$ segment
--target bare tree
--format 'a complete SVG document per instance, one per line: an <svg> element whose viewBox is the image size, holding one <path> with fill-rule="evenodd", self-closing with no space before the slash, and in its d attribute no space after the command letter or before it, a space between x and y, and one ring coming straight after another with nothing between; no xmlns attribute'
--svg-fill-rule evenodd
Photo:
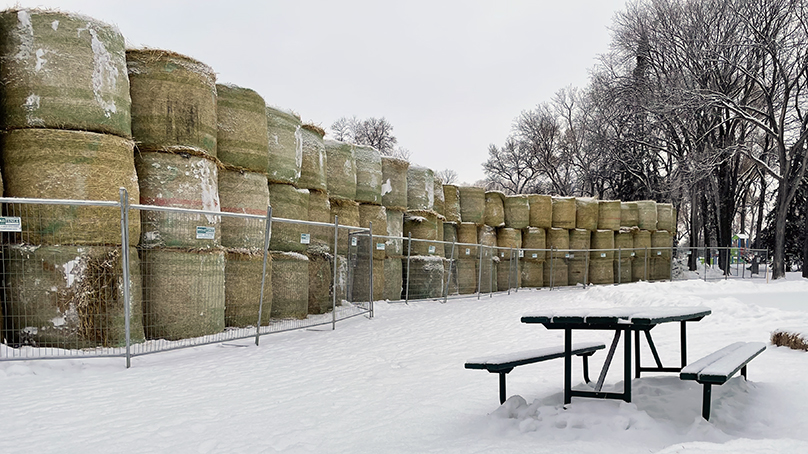
<svg viewBox="0 0 808 454"><path fill-rule="evenodd" d="M447 168L443 170L435 172L434 176L438 180L444 185L448 185L455 184L458 180L458 175L456 171Z"/></svg>
<svg viewBox="0 0 808 454"><path fill-rule="evenodd" d="M346 117L342 117L337 120L331 125L330 129L333 136L336 140L357 144L371 146L377 149L381 154L392 156L410 156L406 150L400 150L396 149L397 139L393 134L393 127L384 117L378 118L371 117L364 120L359 120L356 116L350 118Z"/></svg>

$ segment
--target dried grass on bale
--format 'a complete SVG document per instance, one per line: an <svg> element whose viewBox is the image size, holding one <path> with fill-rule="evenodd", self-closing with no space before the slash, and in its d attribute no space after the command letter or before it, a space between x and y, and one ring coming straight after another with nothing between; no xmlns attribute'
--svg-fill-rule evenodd
<svg viewBox="0 0 808 454"><path fill-rule="evenodd" d="M494 227L500 227L505 225L504 200L505 196L502 192L496 191L489 191L485 193L485 211L484 224Z"/></svg>
<svg viewBox="0 0 808 454"><path fill-rule="evenodd" d="M270 182L275 183L296 184L301 174L303 148L302 147L302 126L299 116L277 108L266 106L265 110L267 119L268 141L268 166L266 171Z"/></svg>
<svg viewBox="0 0 808 454"><path fill-rule="evenodd" d="M135 162L140 188L140 203L146 205L165 206L210 211L211 215L176 213L159 211L141 210L141 236L140 247L214 248L220 246L221 228L220 203L218 185L218 168L209 160L199 157L167 153L145 152L135 154ZM216 230L214 239L196 239L196 230L198 226L212 227Z"/></svg>
<svg viewBox="0 0 808 454"><path fill-rule="evenodd" d="M457 224L448 222L444 222L442 227L443 229L444 253L444 257L452 259L460 256L460 247L455 244L453 251L453 243L457 243L458 240L457 235Z"/></svg>
<svg viewBox="0 0 808 454"><path fill-rule="evenodd" d="M433 196L434 200L433 203L434 211L440 215L445 217L445 195L443 190L443 186L440 179L434 178L434 185Z"/></svg>
<svg viewBox="0 0 808 454"><path fill-rule="evenodd" d="M119 187L127 188L130 203L138 203L140 197L133 157L133 142L116 136L86 132L45 129L25 129L6 132L0 136L6 197L98 200L119 201ZM31 244L121 244L120 209L103 207L82 207L59 205L27 205L21 214L24 235L11 233L10 242L25 242ZM137 244L140 236L140 224L136 216L130 221L129 236L131 245Z"/></svg>
<svg viewBox="0 0 808 454"><path fill-rule="evenodd" d="M657 209L657 229L672 232L676 232L676 218L675 214L676 212L671 203L657 203L656 207Z"/></svg>
<svg viewBox="0 0 808 454"><path fill-rule="evenodd" d="M516 260L510 261L506 260L504 261L500 261L497 266L497 291L506 291L510 289L518 288L521 284L521 272L519 268L520 261Z"/></svg>
<svg viewBox="0 0 808 454"><path fill-rule="evenodd" d="M378 151L374 148L369 146L357 145L355 149L357 187L355 201L362 203L381 205L382 201L381 190L382 192L382 166L381 157Z"/></svg>
<svg viewBox="0 0 808 454"><path fill-rule="evenodd" d="M130 49L126 51L131 97L132 134L141 151L165 151L176 147L196 150L213 157L217 156L217 119L215 73L210 67L186 56L167 51L151 49Z"/></svg>
<svg viewBox="0 0 808 454"><path fill-rule="evenodd" d="M444 259L444 274L443 278L444 282L444 293L449 296L459 294L459 285L457 265L457 260Z"/></svg>
<svg viewBox="0 0 808 454"><path fill-rule="evenodd" d="M272 309L270 315L271 319L303 319L307 317L309 305L309 260L307 256L293 252L280 252L272 251L270 255L272 259Z"/></svg>
<svg viewBox="0 0 808 454"><path fill-rule="evenodd" d="M628 231L619 231L614 233L614 241L615 249L619 249L623 251L621 251L620 258L628 258L633 251L634 245L634 236L632 232ZM615 252L615 259L617 259L618 252Z"/></svg>
<svg viewBox="0 0 808 454"><path fill-rule="evenodd" d="M617 283L627 283L632 282L632 262L631 258L624 258L619 260L615 259L613 263L613 267L614 281Z"/></svg>
<svg viewBox="0 0 808 454"><path fill-rule="evenodd" d="M327 192L333 197L340 197L352 200L356 197L356 164L353 145L339 141L329 140L324 140L324 146L326 154L326 158Z"/></svg>
<svg viewBox="0 0 808 454"><path fill-rule="evenodd" d="M0 128L4 130L26 128L52 128L98 132L131 138L130 96L126 65L125 40L117 28L85 16L55 11L13 8L0 12L0 108Z"/></svg>
<svg viewBox="0 0 808 454"><path fill-rule="evenodd" d="M317 190L309 190L308 220L315 222L331 223L331 206L329 196L326 192ZM334 232L333 226L310 226L311 242L308 249L315 249L333 252Z"/></svg>
<svg viewBox="0 0 808 454"><path fill-rule="evenodd" d="M479 285L481 293L497 292L498 288L498 284L497 280L498 274L498 258L495 256L482 259L482 268L480 271L480 263L477 261L477 269L480 285Z"/></svg>
<svg viewBox="0 0 808 454"><path fill-rule="evenodd" d="M445 233L443 227L443 223L445 222L445 218L439 215L437 217L437 242L444 242L444 235ZM445 245L437 244L436 245L437 248L444 248ZM444 257L443 251L439 254Z"/></svg>
<svg viewBox="0 0 808 454"><path fill-rule="evenodd" d="M654 281L665 280L671 280L671 263L670 259L662 258L658 256L654 256L650 261L650 266L651 268L650 272L651 276L650 279Z"/></svg>
<svg viewBox="0 0 808 454"><path fill-rule="evenodd" d="M262 173L236 171L223 169L218 174L218 182L219 196L222 212L227 212L265 216L270 202L266 176ZM265 222L257 220L224 216L221 219L221 246L228 248L242 248L262 250L264 248Z"/></svg>
<svg viewBox="0 0 808 454"><path fill-rule="evenodd" d="M477 233L477 243L484 247L479 248L484 259L486 259L497 255L495 250L497 243L496 230L494 227L487 225L478 226Z"/></svg>
<svg viewBox="0 0 808 454"><path fill-rule="evenodd" d="M444 210L443 214L448 222L453 222L457 223L461 222L460 201L460 196L459 187L452 185L442 185L444 197Z"/></svg>
<svg viewBox="0 0 808 454"><path fill-rule="evenodd" d="M4 281L5 314L10 342L40 347L74 348L119 347L125 344L125 328L124 287L120 248L60 246L34 246L22 244L2 246L5 260ZM132 252L129 261L131 271L129 280L131 337L132 342L143 341L141 282L137 253Z"/></svg>
<svg viewBox="0 0 808 454"><path fill-rule="evenodd" d="M567 285L573 286L580 284L586 285L591 282L591 277L589 279L587 263L585 260L569 260L567 264L567 278L568 276Z"/></svg>
<svg viewBox="0 0 808 454"><path fill-rule="evenodd" d="M591 232L583 229L573 229L569 231L569 239L570 259L576 261L585 260L588 253L587 251L591 248Z"/></svg>
<svg viewBox="0 0 808 454"><path fill-rule="evenodd" d="M594 259L589 261L589 281L593 284L612 284L615 282L614 269L614 260L610 259Z"/></svg>
<svg viewBox="0 0 808 454"><path fill-rule="evenodd" d="M552 227L552 197L548 195L529 194L528 199L530 212L529 217L529 225L532 227L542 228L547 229Z"/></svg>
<svg viewBox="0 0 808 454"><path fill-rule="evenodd" d="M386 257L394 257L404 255L403 244L403 240L399 238L403 237L404 213L394 209L386 208L387 226L387 236L394 237L397 238L388 238L385 242L385 249Z"/></svg>
<svg viewBox="0 0 808 454"><path fill-rule="evenodd" d="M477 292L477 274L476 270L477 260L473 259L466 259L462 258L454 261L453 265L456 270L457 280L457 290L459 294L472 294Z"/></svg>
<svg viewBox="0 0 808 454"><path fill-rule="evenodd" d="M426 241L413 241L408 250L407 240L404 243L404 251L410 250L410 255L425 256L443 255L443 245L434 242L438 240L438 218L433 212L427 211L407 211L404 216L404 224L403 235L406 239L410 234L413 239L428 240Z"/></svg>
<svg viewBox="0 0 808 454"><path fill-rule="evenodd" d="M551 228L546 230L546 248L550 250L555 249L555 251L548 251L546 257L548 260L552 258L564 258L568 254L566 250L570 249L570 231L566 229L556 228Z"/></svg>
<svg viewBox="0 0 808 454"><path fill-rule="evenodd" d="M485 190L477 187L459 187L458 189L460 196L460 210L462 222L470 222L479 225L484 224L485 214Z"/></svg>
<svg viewBox="0 0 808 454"><path fill-rule="evenodd" d="M576 228L576 202L574 197L552 197L552 227L555 228L572 229Z"/></svg>
<svg viewBox="0 0 808 454"><path fill-rule="evenodd" d="M783 346L798 350L808 351L808 336L798 332L790 332L793 330L785 329L776 329L771 336L771 344L778 346Z"/></svg>
<svg viewBox="0 0 808 454"><path fill-rule="evenodd" d="M338 222L340 226L349 226L360 227L359 203L354 201L338 198L330 198L331 209L331 213L329 222L333 223L335 216L338 217ZM338 229L338 253L341 255L346 255L350 247L350 241L349 237L350 229L342 227Z"/></svg>
<svg viewBox="0 0 808 454"><path fill-rule="evenodd" d="M545 229L532 227L528 227L522 231L522 248L525 249L524 254L524 259L528 261L537 262L543 262L548 254L543 250L547 248Z"/></svg>
<svg viewBox="0 0 808 454"><path fill-rule="evenodd" d="M443 296L444 282L444 259L440 257L412 256L410 259L409 270L409 274L405 276L405 281L409 286L409 299L439 298ZM406 264L404 264L404 272L406 275Z"/></svg>
<svg viewBox="0 0 808 454"><path fill-rule="evenodd" d="M310 251L306 254L309 260L308 263L308 314L322 314L331 310L333 303L332 299L333 263L333 255L325 252Z"/></svg>
<svg viewBox="0 0 808 454"><path fill-rule="evenodd" d="M579 229L585 229L591 231L597 230L598 226L599 206L598 200L593 198L584 198L580 197L575 199L576 215L575 226Z"/></svg>
<svg viewBox="0 0 808 454"><path fill-rule="evenodd" d="M357 302L361 302L368 301L370 296L370 264L366 256L356 261L353 273L352 296L352 301ZM384 259L372 259L373 273L373 300L378 301L384 299L385 286Z"/></svg>
<svg viewBox="0 0 808 454"><path fill-rule="evenodd" d="M396 158L388 156L381 156L382 172L382 184L381 188L382 204L389 209L394 209L400 211L406 211L407 207L407 180L409 164L406 160Z"/></svg>
<svg viewBox="0 0 808 454"><path fill-rule="evenodd" d="M649 249L651 246L651 232L646 230L639 230L634 233L634 258L632 261L632 280L634 281L650 279L651 275L650 271L652 254Z"/></svg>
<svg viewBox="0 0 808 454"><path fill-rule="evenodd" d="M645 201L640 201L636 202L638 207L639 217L638 225L640 229L645 230L653 231L657 229L657 222L658 218L657 215L656 202L651 200L647 200Z"/></svg>
<svg viewBox="0 0 808 454"><path fill-rule="evenodd" d="M402 299L403 281L403 275L402 260L400 256L396 257L384 258L384 282L383 299L392 301L396 301Z"/></svg>
<svg viewBox="0 0 808 454"><path fill-rule="evenodd" d="M644 256L637 256L631 262L632 271L631 269L632 282L652 280L652 259L649 255L647 262Z"/></svg>
<svg viewBox="0 0 808 454"><path fill-rule="evenodd" d="M435 192L434 174L432 170L424 167L410 165L407 171L407 202L408 210L430 211L434 210L435 198Z"/></svg>
<svg viewBox="0 0 808 454"><path fill-rule="evenodd" d="M305 189L298 189L291 185L284 184L270 183L269 189L273 220L270 241L270 250L288 252L304 252L309 246L301 242L301 234L311 234L311 226L302 224L279 222L276 218L303 220L308 220L310 192Z"/></svg>
<svg viewBox="0 0 808 454"><path fill-rule="evenodd" d="M217 84L217 157L225 165L232 166L253 172L265 173L268 166L268 151L266 105L264 100L258 93L251 89L225 84Z"/></svg>
<svg viewBox="0 0 808 454"><path fill-rule="evenodd" d="M360 223L362 227L367 227L372 223L373 244L370 246L373 252L373 259L384 259L386 256L386 239L379 236L386 236L388 232L387 225L387 215L385 206L363 204L359 204ZM367 240L370 239L366 236L361 236L358 243L360 248L368 248ZM379 244L383 245L384 249L378 249Z"/></svg>
<svg viewBox="0 0 808 454"><path fill-rule="evenodd" d="M592 251L590 255L590 259L607 260L614 260L615 256L615 232L612 230L597 230L591 233L591 247Z"/></svg>
<svg viewBox="0 0 808 454"><path fill-rule="evenodd" d="M473 259L477 257L477 247L472 245L478 244L478 238L477 233L478 227L476 224L469 222L463 222L457 225L457 240L460 245L456 255L460 258L471 258Z"/></svg>
<svg viewBox="0 0 808 454"><path fill-rule="evenodd" d="M348 301L348 296L347 292L348 288L348 262L346 257L339 254L336 258L336 278L333 282L333 290L336 294L336 305L341 305L343 301ZM332 272L334 271L332 267Z"/></svg>
<svg viewBox="0 0 808 454"><path fill-rule="evenodd" d="M159 339L176 340L218 333L224 329L225 297L225 256L223 251L217 250L211 251L168 249L141 249L140 253L143 284L143 298L144 328L147 339Z"/></svg>
<svg viewBox="0 0 808 454"><path fill-rule="evenodd" d="M323 141L324 131L320 128L314 125L305 124L301 126L301 144L302 150L301 171L300 176L296 185L301 188L325 191L327 190L327 157Z"/></svg>
<svg viewBox="0 0 808 454"><path fill-rule="evenodd" d="M543 273L544 275L544 263L532 261L523 261L520 263L521 285L522 287L539 288L544 286Z"/></svg>
<svg viewBox="0 0 808 454"><path fill-rule="evenodd" d="M511 228L519 229L528 228L530 221L530 208L528 196L523 194L504 197L504 204L505 226Z"/></svg>
<svg viewBox="0 0 808 454"><path fill-rule="evenodd" d="M615 231L621 228L622 205L619 200L609 201L605 200L601 200L598 205L599 209L598 226L597 228L603 230L611 230Z"/></svg>
<svg viewBox="0 0 808 454"><path fill-rule="evenodd" d="M225 327L239 327L256 326L258 320L259 306L261 302L261 288L263 268L263 252L243 249L230 249L225 252ZM271 275L272 268L271 257L268 256L263 290L263 304L261 312L261 326L269 325L272 303L272 286Z"/></svg>
<svg viewBox="0 0 808 454"><path fill-rule="evenodd" d="M562 259L553 259L543 264L543 282L545 287L549 287L568 286L568 264Z"/></svg>
<svg viewBox="0 0 808 454"><path fill-rule="evenodd" d="M522 230L504 227L496 230L497 238L497 247L500 248L500 252L505 252L504 258L509 261L510 258L509 252L505 249L514 249L515 254L522 246Z"/></svg>
<svg viewBox="0 0 808 454"><path fill-rule="evenodd" d="M670 232L663 230L658 230L651 233L651 243L652 251L650 252L653 257L665 259L669 261L671 260L672 253L673 239Z"/></svg>
<svg viewBox="0 0 808 454"><path fill-rule="evenodd" d="M639 227L639 208L636 202L621 202L621 227Z"/></svg>

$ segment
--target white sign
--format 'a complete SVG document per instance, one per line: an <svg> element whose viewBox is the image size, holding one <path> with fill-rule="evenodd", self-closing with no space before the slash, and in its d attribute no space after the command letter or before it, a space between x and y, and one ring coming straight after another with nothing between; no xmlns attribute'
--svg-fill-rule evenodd
<svg viewBox="0 0 808 454"><path fill-rule="evenodd" d="M662 255L662 251L657 251L657 255L660 256Z"/></svg>
<svg viewBox="0 0 808 454"><path fill-rule="evenodd" d="M351 245L353 246L357 246L357 239L356 237L352 237L351 241Z"/></svg>
<svg viewBox="0 0 808 454"><path fill-rule="evenodd" d="M633 257L636 255L635 252L632 252L631 255Z"/></svg>
<svg viewBox="0 0 808 454"><path fill-rule="evenodd" d="M21 217L3 216L0 219L0 232L22 232L21 223Z"/></svg>
<svg viewBox="0 0 808 454"><path fill-rule="evenodd" d="M429 246L428 251L428 253L432 254L436 252L436 247L434 246Z"/></svg>
<svg viewBox="0 0 808 454"><path fill-rule="evenodd" d="M300 243L303 244L310 244L310 234L308 233L301 233L300 236Z"/></svg>
<svg viewBox="0 0 808 454"><path fill-rule="evenodd" d="M470 248L466 248L465 250L465 254L468 255L470 255Z"/></svg>
<svg viewBox="0 0 808 454"><path fill-rule="evenodd" d="M501 252L501 257L505 257L505 253L503 252Z"/></svg>
<svg viewBox="0 0 808 454"><path fill-rule="evenodd" d="M521 250L519 252L519 257L522 258L524 257L524 252L525 251Z"/></svg>
<svg viewBox="0 0 808 454"><path fill-rule="evenodd" d="M538 258L538 254L536 253L532 253L532 258Z"/></svg>
<svg viewBox="0 0 808 454"><path fill-rule="evenodd" d="M377 243L376 245L376 249L379 250L385 250L385 243Z"/></svg>
<svg viewBox="0 0 808 454"><path fill-rule="evenodd" d="M601 258L605 258L606 257L606 253L601 253Z"/></svg>
<svg viewBox="0 0 808 454"><path fill-rule="evenodd" d="M574 258L574 254L567 253L566 255L565 253L565 258Z"/></svg>
<svg viewBox="0 0 808 454"><path fill-rule="evenodd" d="M215 227L203 226L196 226L196 239L211 240L215 239Z"/></svg>

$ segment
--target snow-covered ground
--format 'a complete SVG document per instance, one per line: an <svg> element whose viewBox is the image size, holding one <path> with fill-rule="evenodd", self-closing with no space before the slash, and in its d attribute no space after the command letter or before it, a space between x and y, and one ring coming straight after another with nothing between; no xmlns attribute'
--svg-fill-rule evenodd
<svg viewBox="0 0 808 454"><path fill-rule="evenodd" d="M247 340L137 357L127 371L121 358L0 362L0 452L75 453L99 452L124 453L228 453L232 452L337 453L503 453L514 452L649 453L808 452L808 353L772 346L749 365L749 383L739 378L714 389L711 421L700 419L702 386L670 374L649 374L633 381L633 403L576 398L565 410L562 405L563 360L518 367L508 377L508 402L498 405L497 375L463 368L464 361L485 354L562 344L562 333L519 323L520 315L543 308L680 305L710 307L714 313L700 322L687 325L691 361L736 340L768 342L771 331L783 327L808 327L808 281L794 275L782 281L691 281L529 291L489 298L403 304L376 303L375 319L358 317L338 324L335 332L328 327L264 336L259 347ZM678 363L678 326L671 324L653 329L663 362ZM609 389L621 390L621 355L617 355L606 381ZM610 342L611 332L585 332L575 339ZM596 375L606 354L600 351L592 358L592 375ZM575 360L576 378L581 387L580 361Z"/></svg>

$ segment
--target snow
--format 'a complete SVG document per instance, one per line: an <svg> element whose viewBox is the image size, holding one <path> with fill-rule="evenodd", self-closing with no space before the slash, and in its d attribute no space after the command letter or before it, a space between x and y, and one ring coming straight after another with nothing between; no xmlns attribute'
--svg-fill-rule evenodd
<svg viewBox="0 0 808 454"><path fill-rule="evenodd" d="M437 302L376 303L374 318L355 317L337 324L335 331L322 327L263 336L260 347L244 340L135 357L127 370L122 358L74 359L0 362L0 386L3 390L0 453L37 452L217 453L230 452L337 453L494 453L549 452L613 454L620 453L761 453L808 452L808 389L803 382L808 370L808 353L772 345L748 365L749 382L737 377L713 389L711 421L701 419L701 384L680 380L676 374L646 374L632 382L633 402L576 398L565 408L562 404L563 361L556 360L518 367L508 375L508 401L498 406L498 375L463 368L469 357L563 344L563 332L520 323L522 314L549 310L620 307L646 309L668 305L710 307L712 314L688 326L688 357L692 361L735 341L768 342L771 332L783 326L808 327L808 281L791 274L787 280L647 283L531 291ZM678 364L678 323L658 325L652 332L663 363ZM622 354L616 354L603 391L622 390ZM577 332L575 342L610 342L612 332ZM606 355L601 350L591 358L590 369L596 375ZM573 361L574 386L583 387L579 361ZM654 361L646 347L642 362Z"/></svg>

